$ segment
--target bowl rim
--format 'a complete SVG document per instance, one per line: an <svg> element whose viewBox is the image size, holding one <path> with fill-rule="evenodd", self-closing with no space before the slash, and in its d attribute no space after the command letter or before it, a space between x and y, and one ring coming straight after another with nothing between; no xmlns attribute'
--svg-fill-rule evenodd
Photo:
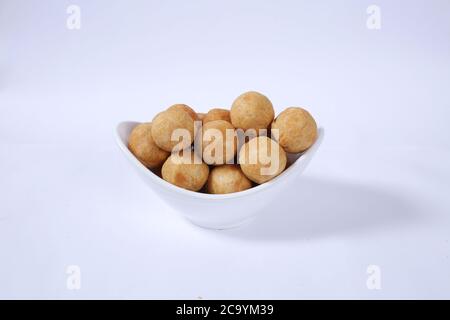
<svg viewBox="0 0 450 320"><path fill-rule="evenodd" d="M143 122L131 121L122 121L117 124L115 132L116 140L119 147L129 160L131 160L137 167L140 170L154 182L162 187L184 196L192 197L205 200L212 200L210 201L244 197L264 190L270 188L279 182L286 179L292 175L301 162L308 161L312 158L322 142L324 135L324 127L318 127L318 132L317 139L311 147L302 153L299 158L279 175L271 180L265 183L257 185L249 189L237 192L225 194L209 194L185 189L172 184L166 181L157 175L139 161L131 152L128 147L128 145L123 142L120 132L122 126L137 125Z"/></svg>

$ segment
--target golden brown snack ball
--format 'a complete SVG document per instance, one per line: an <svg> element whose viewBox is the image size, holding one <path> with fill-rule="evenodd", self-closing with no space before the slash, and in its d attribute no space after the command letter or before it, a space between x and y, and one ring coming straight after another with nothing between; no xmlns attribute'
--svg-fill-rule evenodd
<svg viewBox="0 0 450 320"><path fill-rule="evenodd" d="M170 153L166 151L159 148L154 141L151 134L152 123L143 123L138 125L134 128L130 134L128 141L128 147L138 160L147 167L152 169L161 166L168 157Z"/></svg>
<svg viewBox="0 0 450 320"><path fill-rule="evenodd" d="M277 142L265 136L260 136L250 140L250 141L244 144L239 153L239 161L242 171L249 179L259 184L266 182L276 177L285 169L287 160L285 151L281 148Z"/></svg>
<svg viewBox="0 0 450 320"><path fill-rule="evenodd" d="M175 104L168 108L167 110L173 110L171 109L180 110L187 112L194 121L197 121L198 119L197 113L190 107L188 105L184 104Z"/></svg>
<svg viewBox="0 0 450 320"><path fill-rule="evenodd" d="M204 119L206 115L205 113L197 113L197 119L200 121L204 121Z"/></svg>
<svg viewBox="0 0 450 320"><path fill-rule="evenodd" d="M170 183L182 188L193 191L199 191L205 184L208 178L209 172L209 168L192 150L189 155L185 158L182 153L172 153L170 157L165 161L162 167L162 178Z"/></svg>
<svg viewBox="0 0 450 320"><path fill-rule="evenodd" d="M169 110L167 110L156 115L152 122L152 127L151 132L154 142L162 149L170 152L172 151L176 151L190 147L194 139L194 121L188 113L179 109L174 108ZM171 138L175 130L179 130L180 133L185 135L183 139L178 137L179 141L172 141Z"/></svg>
<svg viewBox="0 0 450 320"><path fill-rule="evenodd" d="M202 139L203 160L210 165L219 165L227 163L234 159L237 151L237 137L235 134L235 129L231 123L223 120L214 120L216 121L211 121L203 125L202 132L203 130Z"/></svg>
<svg viewBox="0 0 450 320"><path fill-rule="evenodd" d="M252 187L252 183L243 173L238 165L231 165L225 165L214 167L211 171L208 179L207 186L207 192L213 194L224 194L237 192L242 191L248 189Z"/></svg>
<svg viewBox="0 0 450 320"><path fill-rule="evenodd" d="M283 147L286 152L293 153L297 153L305 151L314 143L317 138L317 125L314 119L308 111L302 108L296 107L290 107L279 114L272 124L271 136Z"/></svg>
<svg viewBox="0 0 450 320"><path fill-rule="evenodd" d="M218 120L222 120L227 121L231 123L230 112L229 110L217 108L215 108L210 110L209 110L207 114L205 116L203 120L203 122L204 124L208 122Z"/></svg>
<svg viewBox="0 0 450 320"><path fill-rule="evenodd" d="M243 94L236 98L231 107L230 115L233 126L245 130L252 129L257 130L257 134L259 134L259 130L268 128L274 118L274 110L271 101L265 96L257 92L251 91Z"/></svg>

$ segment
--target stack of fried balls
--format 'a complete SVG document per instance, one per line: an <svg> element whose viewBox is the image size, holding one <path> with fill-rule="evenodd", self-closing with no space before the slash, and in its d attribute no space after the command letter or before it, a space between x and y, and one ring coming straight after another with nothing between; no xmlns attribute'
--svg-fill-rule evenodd
<svg viewBox="0 0 450 320"><path fill-rule="evenodd" d="M273 105L267 97L260 93L252 91L242 94L234 100L230 110L217 108L212 109L207 113L197 113L186 104L176 104L155 116L151 122L139 124L130 133L128 145L130 150L141 163L168 182L184 189L213 194L226 194L242 191L271 180L282 173L288 164L286 153L302 153L314 143L317 137L317 126L315 120L307 110L299 107L288 107L275 118ZM173 132L178 129L183 129L186 134L183 139L173 140ZM202 146L198 152L197 142ZM244 132L243 138L237 133Z"/></svg>

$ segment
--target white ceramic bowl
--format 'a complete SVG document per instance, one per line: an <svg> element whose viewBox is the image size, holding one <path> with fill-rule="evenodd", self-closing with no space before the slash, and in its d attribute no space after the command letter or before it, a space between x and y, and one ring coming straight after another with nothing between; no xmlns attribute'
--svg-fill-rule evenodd
<svg viewBox="0 0 450 320"><path fill-rule="evenodd" d="M288 159L295 162L285 170L282 174L270 181L247 190L230 194L214 195L190 191L176 186L169 183L159 177L139 162L129 150L127 146L129 134L138 122L127 121L119 123L116 129L117 143L125 156L144 181L169 205L194 224L202 227L214 229L225 229L238 226L262 212L267 204L275 199L278 193L284 189L294 187L296 177L303 172L323 140L324 130L319 128L318 138L313 146L302 154L289 154Z"/></svg>

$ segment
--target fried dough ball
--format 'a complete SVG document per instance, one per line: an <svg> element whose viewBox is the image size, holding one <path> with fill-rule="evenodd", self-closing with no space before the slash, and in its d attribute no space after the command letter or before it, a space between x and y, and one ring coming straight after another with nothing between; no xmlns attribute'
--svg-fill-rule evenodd
<svg viewBox="0 0 450 320"><path fill-rule="evenodd" d="M171 155L164 163L161 170L162 178L170 183L182 188L193 191L199 191L205 184L208 178L209 172L209 167L191 150L187 149L179 153L172 153ZM187 156L183 156L183 152L188 152Z"/></svg>
<svg viewBox="0 0 450 320"><path fill-rule="evenodd" d="M213 194L224 194L237 192L245 190L251 188L252 184L250 180L245 176L238 165L221 165L213 168L210 173L207 184L207 189L208 193Z"/></svg>
<svg viewBox="0 0 450 320"><path fill-rule="evenodd" d="M218 120L222 120L227 121L231 123L230 112L229 110L217 108L216 108L209 110L204 119L203 118L203 122L204 124L208 122Z"/></svg>
<svg viewBox="0 0 450 320"><path fill-rule="evenodd" d="M198 120L203 122L206 115L205 113L197 113L197 118Z"/></svg>
<svg viewBox="0 0 450 320"><path fill-rule="evenodd" d="M244 174L251 180L259 184L269 181L280 174L285 169L287 160L285 151L281 148L277 142L265 136L260 136L250 140L250 141L244 144L239 153L239 163Z"/></svg>
<svg viewBox="0 0 450 320"><path fill-rule="evenodd" d="M203 159L208 165L219 165L227 163L234 159L237 151L237 137L235 134L235 129L231 123L223 120L215 120L204 124L202 129Z"/></svg>
<svg viewBox="0 0 450 320"><path fill-rule="evenodd" d="M134 128L130 134L128 142L128 147L138 160L147 167L153 169L157 167L161 166L168 157L170 153L166 151L159 148L154 141L151 134L152 123L143 123L138 125Z"/></svg>
<svg viewBox="0 0 450 320"><path fill-rule="evenodd" d="M152 122L152 126L151 133L154 141L160 148L169 152L176 151L190 147L194 139L194 121L188 113L178 108L174 108L169 110L167 110L156 115ZM173 132L183 135L181 137L174 137L176 141L171 140Z"/></svg>
<svg viewBox="0 0 450 320"><path fill-rule="evenodd" d="M293 153L299 153L305 151L314 143L317 138L317 126L314 119L307 110L297 107L290 107L279 114L272 124L271 136L283 147L286 152Z"/></svg>
<svg viewBox="0 0 450 320"><path fill-rule="evenodd" d="M235 128L239 128L244 130L255 129L259 135L259 129L267 129L274 118L274 110L271 101L265 96L257 92L251 91L242 94L236 98L232 105L230 113L231 122Z"/></svg>
<svg viewBox="0 0 450 320"><path fill-rule="evenodd" d="M194 121L195 121L199 120L197 114L192 108L187 105L183 104L175 104L168 108L167 110L173 110L171 109L180 110L187 112Z"/></svg>

